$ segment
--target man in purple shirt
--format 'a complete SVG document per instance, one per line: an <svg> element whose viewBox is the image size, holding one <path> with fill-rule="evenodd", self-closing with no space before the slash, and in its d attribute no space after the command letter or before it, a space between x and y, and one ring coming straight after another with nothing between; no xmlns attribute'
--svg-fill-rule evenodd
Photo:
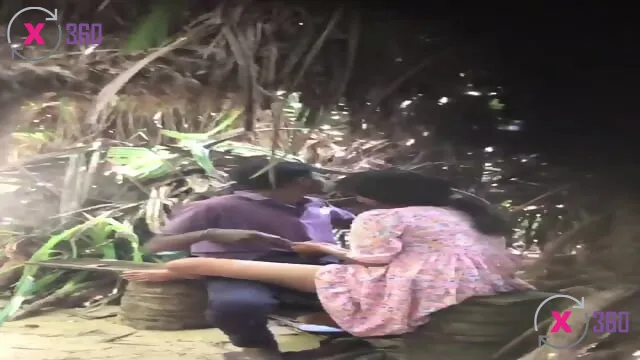
<svg viewBox="0 0 640 360"><path fill-rule="evenodd" d="M158 236L154 237L146 246L148 251L157 252L182 249L189 245L193 256L225 258L289 263L318 264L320 260L302 257L286 246L286 242L270 241L282 238L294 242L310 241L336 243L332 231L334 227L347 228L354 217L350 212L333 207L324 201L306 196L319 190L319 182L314 177L310 166L302 163L280 162L267 171L257 174L270 164L266 158L250 158L231 173L237 191L230 195L220 196L190 204L177 213ZM271 352L277 352L277 346L273 334L267 329L267 316L274 311L279 303L279 296L285 289L253 281L219 278L206 278L209 300L207 318L227 335L235 346L253 349L268 359ZM230 231L227 238L211 239L207 229L219 229L216 233L224 233L224 229L233 230L247 230L246 232ZM162 277L154 279L137 271L124 275L131 280L168 280Z"/></svg>

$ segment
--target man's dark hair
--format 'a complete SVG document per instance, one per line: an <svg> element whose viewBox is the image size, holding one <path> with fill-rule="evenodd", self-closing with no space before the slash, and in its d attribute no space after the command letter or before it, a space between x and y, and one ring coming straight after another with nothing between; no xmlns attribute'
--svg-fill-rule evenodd
<svg viewBox="0 0 640 360"><path fill-rule="evenodd" d="M301 178L311 178L312 174L312 168L307 164L299 162L287 161L280 161L276 164L272 166L267 171L263 170L271 165L268 158L262 156L248 157L230 172L231 179L237 184L233 185L235 190L266 190L284 187ZM272 184L269 172L273 173L274 184Z"/></svg>

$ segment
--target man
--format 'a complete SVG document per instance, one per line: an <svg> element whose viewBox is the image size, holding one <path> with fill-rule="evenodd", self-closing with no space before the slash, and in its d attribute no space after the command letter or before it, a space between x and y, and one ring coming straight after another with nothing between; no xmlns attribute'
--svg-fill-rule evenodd
<svg viewBox="0 0 640 360"><path fill-rule="evenodd" d="M355 216L348 212L331 206L324 201L306 196L321 189L321 183L314 177L310 167L303 163L279 162L268 171L269 161L265 158L250 158L234 170L231 175L237 191L230 195L215 197L188 205L167 223L161 234L153 238L146 246L147 251L155 253L164 251L181 250L190 247L192 256L197 256L290 263L320 263L320 259L305 258L292 251L286 241L298 242L309 241L334 243L333 227L348 227ZM209 298L208 319L228 336L233 344L264 359L279 358L277 344L272 333L267 328L267 317L279 305L278 292L285 290L270 285L251 281L209 277L206 281ZM162 281L171 279L170 272L161 271L130 271L123 276L130 280Z"/></svg>

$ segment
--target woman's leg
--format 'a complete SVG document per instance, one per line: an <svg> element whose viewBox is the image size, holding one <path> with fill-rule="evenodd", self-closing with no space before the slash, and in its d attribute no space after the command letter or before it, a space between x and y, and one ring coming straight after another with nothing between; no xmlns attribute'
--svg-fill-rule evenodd
<svg viewBox="0 0 640 360"><path fill-rule="evenodd" d="M127 280L132 281L157 282L173 281L178 280L193 279L197 279L197 276L181 276L178 274L170 272L167 268L163 269L132 270L125 271L122 273L122 277Z"/></svg>
<svg viewBox="0 0 640 360"><path fill-rule="evenodd" d="M187 258L178 260L171 261L166 265L169 271L181 276L210 276L259 281L306 292L316 292L315 275L323 266L296 264L225 259L203 258Z"/></svg>

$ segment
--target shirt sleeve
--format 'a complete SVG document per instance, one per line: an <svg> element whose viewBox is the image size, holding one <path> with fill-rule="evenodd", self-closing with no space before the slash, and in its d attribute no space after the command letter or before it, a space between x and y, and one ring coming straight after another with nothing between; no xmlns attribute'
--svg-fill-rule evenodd
<svg viewBox="0 0 640 360"><path fill-rule="evenodd" d="M349 257L359 262L365 263L382 265L390 263L396 255L402 251L403 246L401 238L405 226L397 213L391 210L371 210L363 213L357 216L354 221L351 228L350 241L351 251L350 249Z"/></svg>
<svg viewBox="0 0 640 360"><path fill-rule="evenodd" d="M342 209L329 205L330 209L330 216L332 225L334 228L345 229L349 228L356 216L352 213L346 210Z"/></svg>
<svg viewBox="0 0 640 360"><path fill-rule="evenodd" d="M335 207L330 205L331 213L331 218L337 220L353 220L356 216L352 213L346 210Z"/></svg>
<svg viewBox="0 0 640 360"><path fill-rule="evenodd" d="M179 235L191 232L200 231L212 228L218 228L220 221L220 214L217 210L199 203L192 203L177 211L175 215L167 222L164 228L160 231L159 235Z"/></svg>

